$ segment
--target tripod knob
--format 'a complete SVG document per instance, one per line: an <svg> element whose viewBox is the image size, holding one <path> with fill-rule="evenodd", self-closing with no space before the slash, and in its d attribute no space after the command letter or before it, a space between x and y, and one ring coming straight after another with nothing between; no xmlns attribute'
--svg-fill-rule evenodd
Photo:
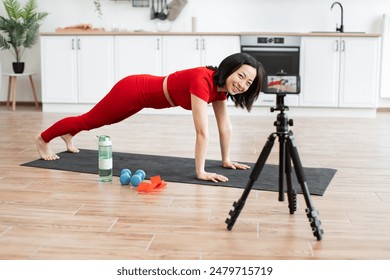
<svg viewBox="0 0 390 280"><path fill-rule="evenodd" d="M293 119L289 119L288 124L291 126L293 126L294 122L293 123Z"/></svg>

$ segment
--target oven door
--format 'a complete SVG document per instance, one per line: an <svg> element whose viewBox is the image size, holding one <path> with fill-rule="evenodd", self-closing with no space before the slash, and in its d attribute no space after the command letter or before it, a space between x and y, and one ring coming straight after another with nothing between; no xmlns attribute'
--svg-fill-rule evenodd
<svg viewBox="0 0 390 280"><path fill-rule="evenodd" d="M250 47L242 46L241 52L249 54L261 62L265 70L268 75L275 75L281 73L292 75L299 75L299 59L300 51L299 47Z"/></svg>
<svg viewBox="0 0 390 280"><path fill-rule="evenodd" d="M261 62L265 70L268 75L276 75L282 72L282 73L290 75L299 75L300 47L272 47L252 46L254 47L246 46L241 46L241 52L249 54ZM258 99L253 105L264 107L263 106L271 107L276 105L276 94L265 94L261 92ZM299 105L299 95L293 94L287 94L285 100L287 106L296 107Z"/></svg>

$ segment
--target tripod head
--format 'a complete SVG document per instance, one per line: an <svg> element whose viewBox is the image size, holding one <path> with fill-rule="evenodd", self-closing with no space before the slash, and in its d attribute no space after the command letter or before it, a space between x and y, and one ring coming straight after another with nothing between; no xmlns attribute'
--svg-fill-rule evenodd
<svg viewBox="0 0 390 280"><path fill-rule="evenodd" d="M287 134L289 129L288 130L288 125L293 125L293 120L288 120L287 114L284 112L289 110L289 107L284 104L284 99L287 94L300 94L300 75L288 75L284 72L276 75L267 75L265 78L265 82L263 85L262 91L267 94L276 94L276 106L270 108L270 112L280 111L274 124L277 128L277 133Z"/></svg>
<svg viewBox="0 0 390 280"><path fill-rule="evenodd" d="M281 112L277 115L277 119L274 123L275 128L276 127L277 134L287 134L289 130L289 125L293 127L293 120L288 118L287 114L284 112L289 110L289 107L284 104L284 97L287 95L284 93L278 93L276 97L276 105L275 107L271 107L270 110L272 112L276 111L280 111Z"/></svg>
<svg viewBox="0 0 390 280"><path fill-rule="evenodd" d="M284 104L284 99L286 95L285 93L277 93L276 98L276 105L275 107L271 107L270 110L272 112L276 111L280 111L282 113L289 110L289 107Z"/></svg>

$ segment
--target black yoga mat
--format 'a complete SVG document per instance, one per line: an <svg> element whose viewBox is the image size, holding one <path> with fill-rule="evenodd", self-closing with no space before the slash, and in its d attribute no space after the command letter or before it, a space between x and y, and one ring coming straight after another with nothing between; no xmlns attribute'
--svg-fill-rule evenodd
<svg viewBox="0 0 390 280"><path fill-rule="evenodd" d="M196 179L194 163L194 159L190 158L148 155L116 152L113 152L114 176L119 176L121 170L127 168L134 172L138 169L145 170L147 179L153 176L160 175L162 179L168 182L176 182L192 184L197 184L228 187L245 188L247 184L251 170L240 170L226 169L221 167L221 162L216 160L206 160L206 171L222 174L228 177L229 181L225 183L221 182L215 183ZM52 161L36 160L22 164L20 166L24 166L69 171L96 174L98 173L98 156L96 150L81 149L77 154L66 152L59 153L60 159ZM324 168L310 168L304 167L304 172L310 193L314 195L323 195L326 189L336 172L336 169ZM258 179L254 184L253 189L271 191L278 191L278 165L265 164ZM301 188L293 171L292 177L293 185L297 192L301 194ZM253 168L254 163L246 163Z"/></svg>

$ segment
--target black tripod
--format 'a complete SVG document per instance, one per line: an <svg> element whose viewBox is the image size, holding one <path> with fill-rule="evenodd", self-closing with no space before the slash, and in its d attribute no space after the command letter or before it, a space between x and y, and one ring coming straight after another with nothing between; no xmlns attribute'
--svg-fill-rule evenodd
<svg viewBox="0 0 390 280"><path fill-rule="evenodd" d="M230 218L226 218L227 229L231 230L245 204L247 198L255 182L258 178L273 147L276 137L278 137L280 145L279 150L279 201L284 201L284 173L286 176L288 204L290 214L294 214L296 210L296 190L293 189L291 177L292 168L291 159L293 163L295 172L307 205L306 212L308 218L314 235L318 240L322 240L323 231L320 226L321 222L318 218L318 212L313 206L310 196L301 162L298 153L293 132L289 129L289 125L293 127L293 119L289 120L287 115L283 111L290 109L284 103L285 94L277 94L276 107L271 107L271 112L280 111L274 124L277 132L271 133L249 177L249 180L239 200L233 203L234 210L229 211Z"/></svg>

